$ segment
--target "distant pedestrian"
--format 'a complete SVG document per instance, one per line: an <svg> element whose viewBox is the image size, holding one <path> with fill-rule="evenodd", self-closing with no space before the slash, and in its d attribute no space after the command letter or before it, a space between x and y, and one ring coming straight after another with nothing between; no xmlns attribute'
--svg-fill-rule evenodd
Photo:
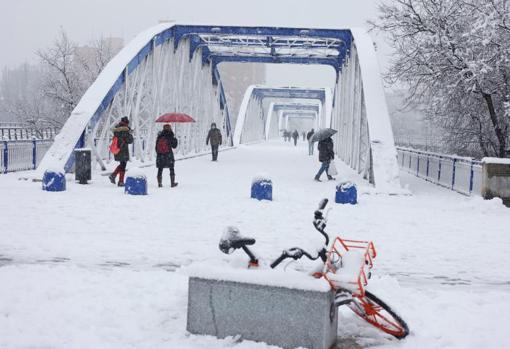
<svg viewBox="0 0 510 349"><path fill-rule="evenodd" d="M299 134L297 130L294 130L292 133L292 137L294 141L294 145L296 146L297 145L297 141L299 137Z"/></svg>
<svg viewBox="0 0 510 349"><path fill-rule="evenodd" d="M319 154L319 161L322 163L320 168L314 179L320 182L320 177L324 171L326 172L328 180L334 180L335 178L328 174L328 171L330 163L334 158L334 145L331 137L329 137L319 142L318 146Z"/></svg>
<svg viewBox="0 0 510 349"><path fill-rule="evenodd" d="M133 137L129 125L129 121L128 117L124 116L118 124L112 129L114 138L112 142L116 142L117 151L114 155L114 159L120 163L109 177L110 181L115 185L117 174L119 177L118 183L119 188L124 186L124 178L126 170L127 163L130 157L129 153L129 149L128 145L133 143Z"/></svg>
<svg viewBox="0 0 510 349"><path fill-rule="evenodd" d="M179 184L175 180L175 172L174 168L175 160L173 152L173 149L177 148L178 141L173 132L171 128L170 124L165 124L162 131L158 135L156 141L156 146L155 148L157 156L156 161L156 166L158 169L157 175L158 187L162 187L162 174L164 168L169 168L170 172L171 187L175 187Z"/></svg>
<svg viewBox="0 0 510 349"><path fill-rule="evenodd" d="M206 146L210 142L212 154L212 161L217 161L219 145L222 144L222 135L220 131L216 126L216 123L212 123L211 128L208 133L206 141Z"/></svg>
<svg viewBox="0 0 510 349"><path fill-rule="evenodd" d="M314 146L314 142L312 142L312 138L314 134L315 133L313 128L307 133L306 137L309 143L309 155L313 155Z"/></svg>
<svg viewBox="0 0 510 349"><path fill-rule="evenodd" d="M305 141L306 137L306 132L304 131L303 130L302 135L303 141Z"/></svg>

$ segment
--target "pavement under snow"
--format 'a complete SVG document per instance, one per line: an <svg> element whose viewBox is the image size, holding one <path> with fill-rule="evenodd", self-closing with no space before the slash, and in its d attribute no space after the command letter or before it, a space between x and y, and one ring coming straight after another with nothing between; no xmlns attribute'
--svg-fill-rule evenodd
<svg viewBox="0 0 510 349"><path fill-rule="evenodd" d="M376 348L502 348L507 346L507 330L510 319L510 271L507 253L510 249L510 211L498 200L484 201L480 198L463 196L402 173L402 181L414 195L389 197L363 185L350 170L341 166L336 180L353 179L360 185L359 205L334 205L335 182L314 182L313 177L319 166L316 155L308 157L306 144L295 147L287 143L268 143L248 146L220 153L219 162L211 162L209 156L176 162L178 188L169 188L169 173L164 174L164 188L156 188L155 168L143 168L149 179L149 195L144 197L129 196L98 174L90 185L79 185L68 179L68 191L61 193L42 192L40 183L18 180L20 173L0 175L0 348L269 348L263 343L191 335L186 332L187 277L181 268L198 262L213 265L247 258L240 253L228 257L218 250L218 241L226 225L237 225L243 234L258 238L254 249L266 260L275 259L284 248L315 244L322 239L312 226L313 211L321 198L328 197L332 201L328 227L329 235L373 240L378 252L368 289L392 306L408 323L412 333L404 340L398 341L383 334L355 316L349 309L341 309L338 335L353 338L359 345ZM262 172L268 173L274 184L274 202L260 202L249 198L251 179Z"/></svg>

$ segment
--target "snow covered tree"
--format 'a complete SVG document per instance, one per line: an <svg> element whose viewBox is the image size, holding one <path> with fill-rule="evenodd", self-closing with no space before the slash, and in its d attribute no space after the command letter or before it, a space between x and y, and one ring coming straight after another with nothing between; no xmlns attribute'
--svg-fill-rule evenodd
<svg viewBox="0 0 510 349"><path fill-rule="evenodd" d="M390 4L380 4L378 20L371 23L373 28L387 33L395 52L391 67L386 75L387 82L405 84L410 90L409 102L418 102L426 105L427 116L445 129L448 143L454 151L467 154L506 157L510 155L510 16L508 0L394 0Z"/></svg>

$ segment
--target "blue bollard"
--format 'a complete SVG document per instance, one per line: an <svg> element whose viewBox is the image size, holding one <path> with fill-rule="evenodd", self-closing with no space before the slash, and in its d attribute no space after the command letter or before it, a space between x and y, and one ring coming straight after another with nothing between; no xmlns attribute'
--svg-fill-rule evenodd
<svg viewBox="0 0 510 349"><path fill-rule="evenodd" d="M144 175L130 176L128 175L125 181L125 193L132 195L146 195L148 194L147 187L147 180L145 176Z"/></svg>
<svg viewBox="0 0 510 349"><path fill-rule="evenodd" d="M42 184L42 188L44 191L55 192L60 192L66 190L66 181L64 172L62 171L46 170L43 176Z"/></svg>
<svg viewBox="0 0 510 349"><path fill-rule="evenodd" d="M357 189L355 184L351 182L344 182L339 184L336 188L336 192L335 201L336 203L345 204L357 204Z"/></svg>
<svg viewBox="0 0 510 349"><path fill-rule="evenodd" d="M252 198L260 200L267 200L272 201L272 181L269 179L254 179L252 183L251 192L251 198Z"/></svg>

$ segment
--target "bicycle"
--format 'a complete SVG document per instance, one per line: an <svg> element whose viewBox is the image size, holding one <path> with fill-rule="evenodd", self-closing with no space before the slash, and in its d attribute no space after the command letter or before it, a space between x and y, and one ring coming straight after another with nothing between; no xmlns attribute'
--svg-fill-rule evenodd
<svg viewBox="0 0 510 349"><path fill-rule="evenodd" d="M399 339L405 338L409 333L409 328L405 321L383 301L365 288L370 278L374 260L377 254L373 243L369 241L350 240L336 237L328 251L330 239L325 230L327 223L328 210L325 215L323 214L329 199L323 199L314 213L313 226L325 238L325 243L316 255L310 253L298 247L293 247L283 251L280 256L269 265L273 270L285 260L290 258L297 260L306 257L310 260L315 261L320 259L321 263L320 269L313 272L312 276L316 278L325 278L335 293L335 305L339 307L345 304L357 315L375 327ZM260 266L258 259L248 246L255 245L256 239L243 237L235 226L228 227L220 240L219 247L222 252L229 254L240 248L250 257L248 268L255 268Z"/></svg>

